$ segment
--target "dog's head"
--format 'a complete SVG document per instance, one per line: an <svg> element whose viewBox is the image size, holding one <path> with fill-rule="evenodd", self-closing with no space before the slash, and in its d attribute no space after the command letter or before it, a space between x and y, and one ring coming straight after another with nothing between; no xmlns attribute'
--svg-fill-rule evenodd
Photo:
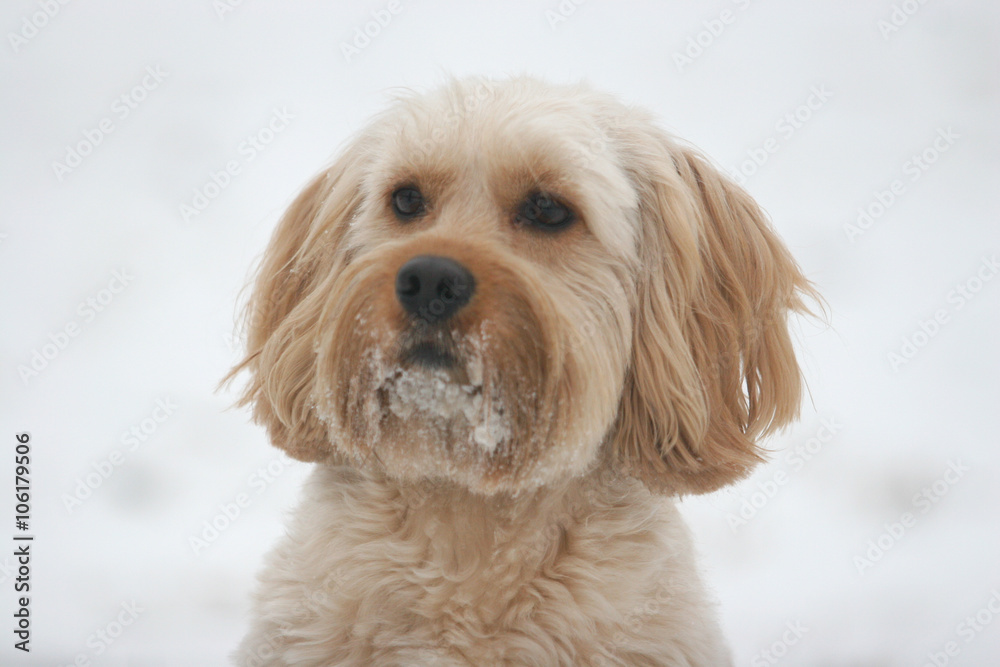
<svg viewBox="0 0 1000 667"><path fill-rule="evenodd" d="M301 193L280 222L262 262L248 309L247 356L237 368L251 374L244 397L277 446L304 461L332 460L376 468L397 479L444 478L485 493L531 489L600 465L615 466L658 490L676 493L709 491L745 475L759 459L755 441L796 416L801 380L785 322L810 287L752 199L699 155L656 128L650 117L582 87L552 86L530 79L499 81L459 80L432 94L404 98L376 120Z"/></svg>

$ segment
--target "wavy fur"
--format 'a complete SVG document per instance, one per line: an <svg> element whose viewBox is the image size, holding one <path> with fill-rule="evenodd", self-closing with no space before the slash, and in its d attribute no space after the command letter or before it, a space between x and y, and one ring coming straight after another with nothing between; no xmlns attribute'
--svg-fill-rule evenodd
<svg viewBox="0 0 1000 667"><path fill-rule="evenodd" d="M250 630L234 658L244 666L563 665L726 665L729 655L695 566L690 538L674 506L673 496L711 491L745 476L762 458L756 442L796 417L802 384L785 320L812 291L754 200L696 152L658 129L649 116L581 86L551 86L526 77L502 81L464 78L428 94L403 96L347 146L335 163L311 182L281 220L262 261L247 310L247 355L229 376L249 372L242 400L277 445L296 458L317 463L285 537L269 557L261 576ZM413 323L394 297L394 277L406 260L421 254L441 254L470 268L477 286L468 304L430 334ZM568 203L579 219L559 234L525 228L514 214L526 196L540 190ZM409 367L401 350L416 335L431 335L460 361L446 373L436 375ZM403 225L390 211L390 193L402 185L417 186L427 199L427 214ZM426 397L400 407L405 388Z"/></svg>

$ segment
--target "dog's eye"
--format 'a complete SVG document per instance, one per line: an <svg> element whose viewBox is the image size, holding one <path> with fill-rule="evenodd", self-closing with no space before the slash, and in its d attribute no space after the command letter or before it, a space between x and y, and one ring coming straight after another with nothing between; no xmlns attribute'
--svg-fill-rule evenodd
<svg viewBox="0 0 1000 667"><path fill-rule="evenodd" d="M416 217L426 212L425 205L423 196L418 189L411 186L406 186L395 190L392 194L392 207L397 216L403 219L408 219Z"/></svg>
<svg viewBox="0 0 1000 667"><path fill-rule="evenodd" d="M549 195L539 192L531 195L519 206L515 218L515 224L526 224L548 231L553 231L565 228L574 221L575 217L573 212L566 206Z"/></svg>

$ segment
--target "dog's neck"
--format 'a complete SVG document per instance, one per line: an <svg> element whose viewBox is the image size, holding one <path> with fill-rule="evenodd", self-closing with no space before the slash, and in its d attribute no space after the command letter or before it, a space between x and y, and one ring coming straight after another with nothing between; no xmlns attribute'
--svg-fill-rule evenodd
<svg viewBox="0 0 1000 667"><path fill-rule="evenodd" d="M483 495L453 483L437 481L403 483L382 479L383 484L399 493L403 511L399 517L402 524L424 531L430 536L432 544L447 545L454 559L503 557L506 552L516 551L522 559L545 551L560 539L566 526L573 524L589 511L589 505L597 501L595 480L588 475L516 494L502 493Z"/></svg>
<svg viewBox="0 0 1000 667"><path fill-rule="evenodd" d="M337 494L336 502L349 511L353 508L379 509L369 517L354 516L353 526L359 520L372 531L354 534L361 550L365 541L386 539L387 534L397 536L392 540L411 548L419 545L425 567L453 581L513 578L523 578L558 561L587 524L613 526L628 532L643 532L652 512L636 511L637 506L651 508L658 502L637 480L613 474L606 468L516 495L507 494L481 495L453 483L436 481L402 482L381 475L343 467L328 467L323 473L323 485Z"/></svg>

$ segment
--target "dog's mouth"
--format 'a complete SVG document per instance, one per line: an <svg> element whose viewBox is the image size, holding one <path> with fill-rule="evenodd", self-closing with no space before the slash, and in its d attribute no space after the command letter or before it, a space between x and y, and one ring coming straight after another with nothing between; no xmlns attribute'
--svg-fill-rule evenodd
<svg viewBox="0 0 1000 667"><path fill-rule="evenodd" d="M446 371L456 382L464 383L469 382L466 369L470 357L480 355L473 355L467 344L458 344L464 337L457 331L450 331L437 327L417 326L403 332L398 339L394 355L403 368Z"/></svg>
<svg viewBox="0 0 1000 667"><path fill-rule="evenodd" d="M400 354L400 358L403 364L431 369L441 369L448 370L455 369L458 364L455 352L451 346L447 346L432 340L425 340L404 347Z"/></svg>
<svg viewBox="0 0 1000 667"><path fill-rule="evenodd" d="M443 440L453 442L466 440L486 453L491 453L511 435L504 409L495 391L491 391L484 379L482 352L469 345L458 346L451 335L440 331L428 336L406 336L395 355L398 364L383 367L377 392L379 403L394 418L421 430L433 429Z"/></svg>

